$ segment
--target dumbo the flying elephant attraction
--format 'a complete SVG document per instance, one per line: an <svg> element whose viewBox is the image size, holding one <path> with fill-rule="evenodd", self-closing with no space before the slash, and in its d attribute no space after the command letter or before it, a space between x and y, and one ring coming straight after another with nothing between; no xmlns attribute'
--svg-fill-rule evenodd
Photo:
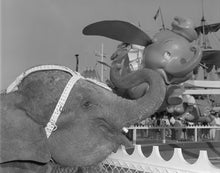
<svg viewBox="0 0 220 173"><path fill-rule="evenodd" d="M186 19L179 17L175 17L172 23L172 29L170 30L166 29L161 31L154 35L152 39L139 28L127 22L121 21L102 21L91 24L84 28L83 33L86 35L95 35L102 36L116 40L121 41L122 43L111 57L112 63L110 67L110 81L113 89L114 87L117 94L130 99L136 99L142 96L146 91L148 87L148 84L144 82L143 74L141 74L141 69L152 69L160 73L166 83L167 89L167 93L161 110L163 110L167 107L174 107L182 103L181 95L184 90L178 85L192 77L193 69L198 66L201 60L202 52L198 45L194 42L198 37L191 19ZM128 82L133 81L134 75L137 80L141 81L141 84L134 87L129 85ZM133 77L127 78L128 74ZM136 54L136 57L133 55Z"/></svg>

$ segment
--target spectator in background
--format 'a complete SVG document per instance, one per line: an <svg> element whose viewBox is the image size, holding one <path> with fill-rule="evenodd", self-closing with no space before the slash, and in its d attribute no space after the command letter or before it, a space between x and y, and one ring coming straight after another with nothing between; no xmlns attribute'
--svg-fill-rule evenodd
<svg viewBox="0 0 220 173"><path fill-rule="evenodd" d="M175 129L172 129L171 139L174 140L178 141L181 140L182 133L182 129L178 127L182 127L183 126L181 121L176 119L172 116L170 119L170 122L171 126L176 127Z"/></svg>
<svg viewBox="0 0 220 173"><path fill-rule="evenodd" d="M140 129L140 137L142 138L146 136L147 132L147 130L145 129ZM147 124L148 118L146 119L141 121L140 124L141 126L145 126Z"/></svg>
<svg viewBox="0 0 220 173"><path fill-rule="evenodd" d="M153 127L156 125L156 117L157 116L153 115L149 118L148 122L148 126ZM149 129L148 132L148 137L151 139L155 138L156 133L156 129Z"/></svg>
<svg viewBox="0 0 220 173"><path fill-rule="evenodd" d="M219 113L215 112L216 113L212 112L211 111L210 117L212 120L209 124L212 126L220 126L220 120ZM220 140L220 130L218 129L211 129L210 132L210 139L215 140Z"/></svg>
<svg viewBox="0 0 220 173"><path fill-rule="evenodd" d="M217 113L216 111L216 126L220 126L220 111ZM220 129L216 129L215 139L216 141L220 141Z"/></svg>
<svg viewBox="0 0 220 173"><path fill-rule="evenodd" d="M175 135L175 129L171 129L171 140L175 140L176 133ZM171 116L170 120L170 124L173 128L175 123L175 118L172 116Z"/></svg>

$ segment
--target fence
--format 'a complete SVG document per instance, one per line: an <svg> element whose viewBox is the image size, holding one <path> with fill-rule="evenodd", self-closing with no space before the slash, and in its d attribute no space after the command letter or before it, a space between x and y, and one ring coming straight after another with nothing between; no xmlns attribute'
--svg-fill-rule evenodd
<svg viewBox="0 0 220 173"><path fill-rule="evenodd" d="M107 159L102 162L97 166L91 168L84 172L105 173L220 173L220 160L219 153L220 155L219 147L220 149L219 142L215 143L216 147L214 147L214 142L211 144L213 148L209 149L217 152L217 156L215 161L209 159L206 149L198 149L198 153L194 159L187 158L185 153L190 151L189 150L185 150L186 144L183 144L183 146L174 144L175 147L171 156L168 160L163 158L167 151L163 151L157 146L152 146L152 152L147 148L149 155L145 153L146 149L142 148L141 149L141 145L134 145L134 151L128 155L129 151L126 151L124 147L121 147L116 153L112 153ZM165 132L168 129L186 129L194 131L195 138L194 141L198 142L198 132L202 129L215 129L220 130L220 126L196 126L174 127L160 127L138 126L132 126L128 129L133 130L133 142L136 143L137 137L137 130L162 130L163 138L163 143L166 143ZM198 143L193 142L194 146L191 151L198 147ZM193 143L189 143L190 149ZM206 145L210 147L210 143ZM205 148L204 146L200 148ZM189 154L192 155L192 153Z"/></svg>
<svg viewBox="0 0 220 173"><path fill-rule="evenodd" d="M132 136L132 140L135 145L137 141L137 130L160 130L160 132L162 143L166 143L167 139L166 132L168 130L185 130L185 134L188 129L188 131L190 130L195 132L191 135L193 135L193 139L196 143L198 140L198 138L203 139L203 138L201 130L209 130L207 131L214 130L218 130L220 133L220 126L184 126L178 127L168 126L170 127L164 126L151 126L135 125L137 126L132 126L128 129L133 131ZM182 139L187 140L186 133ZM208 137L206 137L206 139L211 139ZM220 136L218 136L219 137L220 139ZM218 135L220 135L219 133Z"/></svg>
<svg viewBox="0 0 220 173"><path fill-rule="evenodd" d="M186 161L183 156L181 148L175 148L174 153L171 159L167 161L163 159L160 153L158 146L154 146L151 155L147 158L142 152L141 145L136 145L133 152L130 156L123 147L113 154L109 156L106 160L101 163L96 167L93 167L93 172L92 170L86 172L109 173L219 173L220 169L212 164L209 159L206 150L201 150L199 156L195 163L191 164Z"/></svg>

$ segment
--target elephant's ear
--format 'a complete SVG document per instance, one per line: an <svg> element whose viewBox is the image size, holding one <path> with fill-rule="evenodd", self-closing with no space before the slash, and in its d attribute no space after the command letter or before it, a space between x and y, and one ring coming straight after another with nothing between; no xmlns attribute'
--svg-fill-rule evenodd
<svg viewBox="0 0 220 173"><path fill-rule="evenodd" d="M25 160L38 162L43 163L48 163L51 157L47 143L46 135L44 131L44 128L35 122L30 118L26 114L23 110L16 108L13 106L7 107L9 106L3 106L1 109L1 136L0 144L1 148L0 163L8 162L18 160Z"/></svg>

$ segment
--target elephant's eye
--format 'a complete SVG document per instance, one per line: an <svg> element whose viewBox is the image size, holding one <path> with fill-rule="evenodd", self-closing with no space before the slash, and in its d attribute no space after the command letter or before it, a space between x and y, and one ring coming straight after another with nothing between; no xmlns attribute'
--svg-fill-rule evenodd
<svg viewBox="0 0 220 173"><path fill-rule="evenodd" d="M85 101L83 104L83 106L87 108L91 106L91 102L89 101Z"/></svg>

